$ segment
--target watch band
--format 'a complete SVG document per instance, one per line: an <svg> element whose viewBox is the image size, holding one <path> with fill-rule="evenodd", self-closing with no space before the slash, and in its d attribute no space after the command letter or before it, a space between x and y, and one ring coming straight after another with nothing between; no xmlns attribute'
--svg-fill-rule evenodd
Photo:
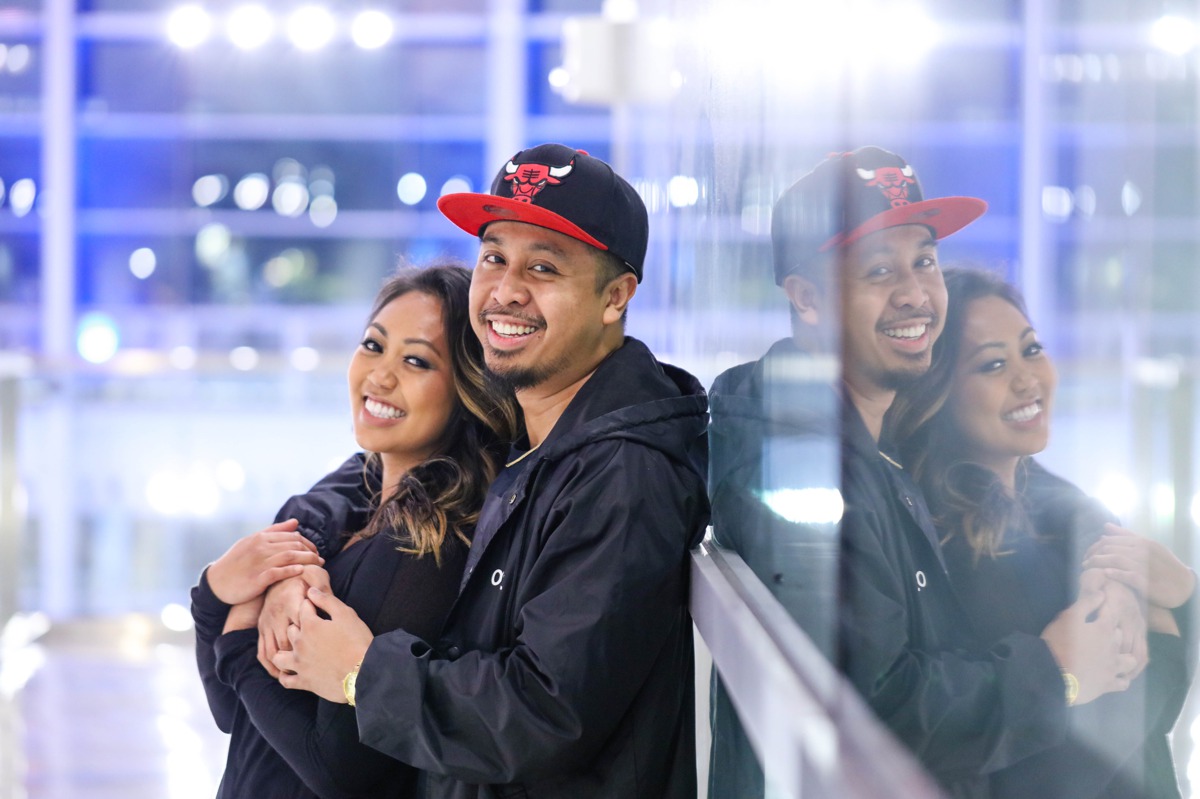
<svg viewBox="0 0 1200 799"><path fill-rule="evenodd" d="M353 708L356 704L356 679L362 663L360 660L355 666L343 679L342 687L344 695L349 705Z"/></svg>
<svg viewBox="0 0 1200 799"><path fill-rule="evenodd" d="M1080 689L1080 685L1077 677L1070 672L1064 669L1062 672L1064 682L1066 703L1068 707L1072 706L1076 703Z"/></svg>

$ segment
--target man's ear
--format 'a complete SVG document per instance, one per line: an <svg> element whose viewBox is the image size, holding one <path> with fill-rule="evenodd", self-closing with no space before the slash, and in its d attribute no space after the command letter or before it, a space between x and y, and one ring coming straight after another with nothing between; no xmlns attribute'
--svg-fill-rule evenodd
<svg viewBox="0 0 1200 799"><path fill-rule="evenodd" d="M796 274L789 274L783 281L782 288L801 321L809 325L816 326L819 321L819 305L817 288L812 282Z"/></svg>
<svg viewBox="0 0 1200 799"><path fill-rule="evenodd" d="M637 278L632 272L626 272L610 282L604 289L606 301L603 317L603 321L605 325L613 324L619 322L626 309L629 302L637 291Z"/></svg>

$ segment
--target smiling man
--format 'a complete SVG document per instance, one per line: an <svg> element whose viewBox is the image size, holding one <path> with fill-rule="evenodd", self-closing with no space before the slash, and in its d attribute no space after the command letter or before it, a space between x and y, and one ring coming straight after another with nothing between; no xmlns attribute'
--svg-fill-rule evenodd
<svg viewBox="0 0 1200 799"><path fill-rule="evenodd" d="M692 627L687 604L687 551L697 543L706 523L704 440L707 408L703 390L690 374L658 362L643 344L624 335L624 315L642 277L648 225L646 209L634 189L602 161L562 145L546 144L520 152L502 167L488 194L449 194L438 202L445 216L481 241L470 296L475 332L483 343L487 368L515 390L527 429L492 486L475 530L461 591L440 640L425 641L401 631L373 638L351 611L328 594L314 590L291 637L294 650L276 656L285 684L356 705L361 741L421 769L420 797L695 797Z"/></svg>

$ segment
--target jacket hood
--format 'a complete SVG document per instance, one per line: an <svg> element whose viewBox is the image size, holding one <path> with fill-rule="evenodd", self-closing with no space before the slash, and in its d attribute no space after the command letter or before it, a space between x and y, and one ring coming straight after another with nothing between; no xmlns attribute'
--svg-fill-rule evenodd
<svg viewBox="0 0 1200 799"><path fill-rule="evenodd" d="M606 358L576 394L541 447L541 459L557 459L587 444L606 439L623 439L656 449L676 461L686 464L703 478L706 467L707 398L703 387L696 378L683 369L658 362L643 342L627 336L623 345Z"/></svg>

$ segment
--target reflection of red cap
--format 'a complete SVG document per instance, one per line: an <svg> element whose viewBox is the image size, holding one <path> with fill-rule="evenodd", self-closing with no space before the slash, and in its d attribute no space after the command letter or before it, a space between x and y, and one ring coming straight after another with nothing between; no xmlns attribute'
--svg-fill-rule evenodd
<svg viewBox="0 0 1200 799"><path fill-rule="evenodd" d="M438 200L437 206L448 219L470 234L481 235L483 227L493 221L519 221L559 232L617 256L641 280L648 235L648 216L643 202L631 185L613 171L608 164L581 151L558 144L543 144L518 153L501 168L492 184L490 193L459 193L445 195Z"/></svg>
<svg viewBox="0 0 1200 799"><path fill-rule="evenodd" d="M782 284L783 279L820 253L851 243L870 233L902 225L919 224L929 228L936 239L944 238L971 223L986 211L988 205L981 199L966 197L947 197L925 200L915 170L899 156L877 147L867 146L848 153L832 154L785 191L775 204L771 224L776 283Z"/></svg>

